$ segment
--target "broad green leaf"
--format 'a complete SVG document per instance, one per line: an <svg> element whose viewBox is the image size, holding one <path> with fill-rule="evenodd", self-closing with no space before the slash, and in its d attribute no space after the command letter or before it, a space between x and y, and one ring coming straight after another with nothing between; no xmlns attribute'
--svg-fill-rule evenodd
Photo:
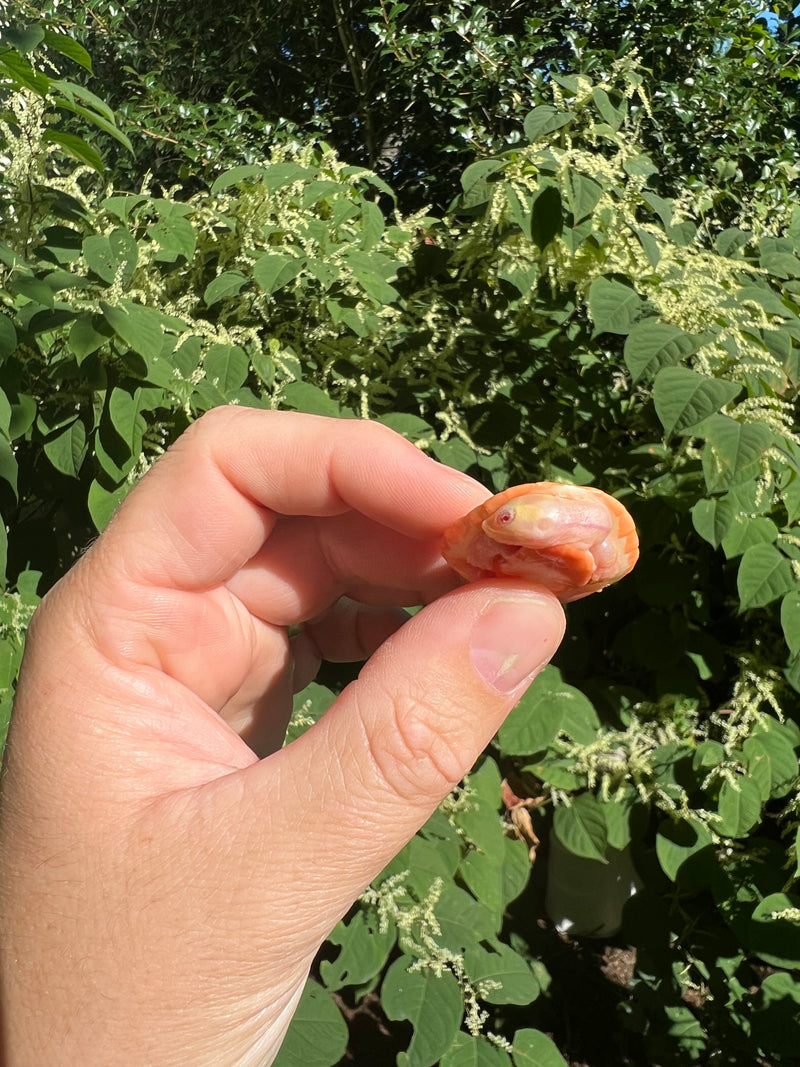
<svg viewBox="0 0 800 1067"><path fill-rule="evenodd" d="M642 305L641 299L634 289L615 280L600 276L592 284L589 291L589 311L595 327L594 332L595 336L603 333L628 334L640 312Z"/></svg>
<svg viewBox="0 0 800 1067"><path fill-rule="evenodd" d="M254 264L252 272L253 278L262 290L269 294L273 294L295 279L302 270L304 265L304 259L287 255L273 254L266 254L259 257Z"/></svg>
<svg viewBox="0 0 800 1067"><path fill-rule="evenodd" d="M37 22L23 26L6 25L2 29L2 43L10 45L23 55L33 52L45 38L44 28Z"/></svg>
<svg viewBox="0 0 800 1067"><path fill-rule="evenodd" d="M475 1037L460 1031L456 1036L451 1047L440 1061L440 1067L510 1067L511 1063L508 1053L498 1047L483 1036Z"/></svg>
<svg viewBox="0 0 800 1067"><path fill-rule="evenodd" d="M505 836L498 814L501 803L501 775L494 760L487 758L478 770L468 775L464 781L469 794L469 802L453 816L454 822L467 842L482 852L501 860Z"/></svg>
<svg viewBox="0 0 800 1067"><path fill-rule="evenodd" d="M613 131L617 131L620 127L626 116L627 112L627 102L623 96L621 108L615 108L606 92L597 85L592 91L592 98L601 116Z"/></svg>
<svg viewBox="0 0 800 1067"><path fill-rule="evenodd" d="M41 97L47 96L51 84L50 80L46 75L34 70L30 63L21 55L13 51L0 51L0 73L5 67L5 72L15 86L28 89Z"/></svg>
<svg viewBox="0 0 800 1067"><path fill-rule="evenodd" d="M669 366L661 369L656 375L653 388L653 399L656 411L667 437L689 431L705 418L714 413L735 398L742 388L740 384L720 379L709 378L683 367Z"/></svg>
<svg viewBox="0 0 800 1067"><path fill-rule="evenodd" d="M389 969L381 986L382 1007L388 1018L394 1020L406 1020L413 1025L413 1035L405 1056L398 1057L398 1064L406 1064L410 1067L432 1067L451 1047L459 1028L463 1014L463 1000L458 982L448 970L437 977L430 969L408 972L414 961L406 956L400 956Z"/></svg>
<svg viewBox="0 0 800 1067"><path fill-rule="evenodd" d="M49 29L44 29L44 41L47 46L65 56L92 73L91 57L84 47L77 41L65 34L58 33Z"/></svg>
<svg viewBox="0 0 800 1067"><path fill-rule="evenodd" d="M513 1041L512 1060L515 1067L569 1067L553 1042L546 1034L539 1031L530 1029L516 1031Z"/></svg>
<svg viewBox="0 0 800 1067"><path fill-rule="evenodd" d="M488 853L476 850L469 851L460 863L459 874L472 893L499 918L504 912L508 904L520 894L526 885L530 872L530 863L526 846L520 841L504 836L501 840L500 851Z"/></svg>
<svg viewBox="0 0 800 1067"><path fill-rule="evenodd" d="M112 490L107 489L96 480L91 483L88 494L88 507L91 518L98 532L102 532L110 520L114 512L130 490L131 486L125 483Z"/></svg>
<svg viewBox="0 0 800 1067"><path fill-rule="evenodd" d="M381 873L379 881L392 876L407 872L404 885L420 899L429 891L434 881L440 880L446 885L452 881L460 861L462 850L458 841L429 840L418 834L406 844Z"/></svg>
<svg viewBox="0 0 800 1067"><path fill-rule="evenodd" d="M211 345L203 360L203 367L207 378L225 395L229 394L243 385L249 372L249 362L245 353L240 346L228 344L216 343Z"/></svg>
<svg viewBox="0 0 800 1067"><path fill-rule="evenodd" d="M502 916L489 908L451 880L449 884L445 884L435 909L436 918L440 928L440 934L437 939L441 945L458 954L462 954L472 944L493 938L498 934L502 920Z"/></svg>
<svg viewBox="0 0 800 1067"><path fill-rule="evenodd" d="M9 316L0 311L0 359L4 359L10 356L15 352L17 345L17 337L15 328Z"/></svg>
<svg viewBox="0 0 800 1067"><path fill-rule="evenodd" d="M800 970L800 924L795 917L779 917L779 913L786 911L796 911L800 906L800 898L783 893L771 893L758 903L753 912L749 927L747 947L768 964L793 970Z"/></svg>
<svg viewBox="0 0 800 1067"><path fill-rule="evenodd" d="M398 291L385 279L394 274L397 265L384 257L376 254L364 253L358 250L351 250L344 254L344 261L352 271L355 278L367 294L379 304L390 304L398 297Z"/></svg>
<svg viewBox="0 0 800 1067"><path fill-rule="evenodd" d="M211 187L211 193L216 194L223 191L248 179L253 178L264 178L265 168L263 165L250 164L244 164L230 169L217 177Z"/></svg>
<svg viewBox="0 0 800 1067"><path fill-rule="evenodd" d="M770 797L777 798L785 796L795 787L800 771L797 754L790 735L791 725L787 723L780 723L773 719L765 719L755 727L753 736L746 741L744 747L751 741L758 743L759 749L764 751L769 762L770 776Z"/></svg>
<svg viewBox="0 0 800 1067"><path fill-rule="evenodd" d="M148 364L156 357L160 355L163 343L163 336L161 318L155 309L124 300L119 305L100 304L105 319L125 344L143 357Z"/></svg>
<svg viewBox="0 0 800 1067"><path fill-rule="evenodd" d="M734 784L728 781L723 782L719 795L718 809L721 820L714 828L723 836L736 838L746 836L760 819L762 805L759 787L752 779L744 776L738 776Z"/></svg>
<svg viewBox="0 0 800 1067"><path fill-rule="evenodd" d="M110 329L104 333L99 331L96 327L94 316L90 313L86 312L79 315L70 329L68 337L69 348L74 355L79 366L86 357L108 342L112 334Z"/></svg>
<svg viewBox="0 0 800 1067"><path fill-rule="evenodd" d="M462 174L460 181L462 192L459 204L462 209L475 209L486 203L491 199L493 184L490 180L492 176L503 169L504 163L499 160L480 160L469 165Z"/></svg>
<svg viewBox="0 0 800 1067"><path fill-rule="evenodd" d="M589 744L594 740L601 723L589 699L579 690L563 682L557 669L551 666L541 672L501 727L498 735L501 748L506 755L532 755L544 751L562 730L578 743Z"/></svg>
<svg viewBox="0 0 800 1067"><path fill-rule="evenodd" d="M693 855L714 843L710 832L705 826L694 820L684 820L678 821L664 820L660 825L656 838L656 852L661 868L672 882L676 882L681 866Z"/></svg>
<svg viewBox="0 0 800 1067"><path fill-rule="evenodd" d="M781 605L781 624L787 645L791 654L797 654L800 650L800 590L793 589L784 596Z"/></svg>
<svg viewBox="0 0 800 1067"><path fill-rule="evenodd" d="M286 1037L277 1056L273 1062L273 1067L334 1067L345 1053L348 1042L348 1027L330 995L312 979L308 979L296 1011L289 1026Z"/></svg>
<svg viewBox="0 0 800 1067"><path fill-rule="evenodd" d="M162 261L171 262L181 256L189 263L193 258L197 242L197 235L190 221L186 218L174 214L167 218L163 218L149 227L147 233L151 240L157 243L161 249L156 258Z"/></svg>
<svg viewBox="0 0 800 1067"><path fill-rule="evenodd" d="M760 472L763 454L773 441L773 435L769 428L762 422L742 423L722 414L711 415L702 425L702 434L706 442L702 456L703 472L709 492L720 492L756 478Z"/></svg>
<svg viewBox="0 0 800 1067"><path fill-rule="evenodd" d="M576 170L569 170L567 178L568 203L573 215L573 223L577 224L591 215L603 193L603 187L592 178Z"/></svg>
<svg viewBox="0 0 800 1067"><path fill-rule="evenodd" d="M81 418L77 417L66 426L60 429L55 436L49 437L43 445L44 451L54 468L70 477L78 478L87 450L87 442L85 426Z"/></svg>
<svg viewBox="0 0 800 1067"><path fill-rule="evenodd" d="M767 544L775 542L778 536L778 529L773 521L763 516L752 516L736 515L733 520L728 531L722 541L722 546L727 559L731 559L743 554L748 548L758 544Z"/></svg>
<svg viewBox="0 0 800 1067"><path fill-rule="evenodd" d="M571 122L576 115L572 112L560 112L554 106L545 104L536 107L525 116L524 123L524 134L528 141L532 143L556 131Z"/></svg>
<svg viewBox="0 0 800 1067"><path fill-rule="evenodd" d="M792 316L792 312L775 291L765 286L750 285L740 288L732 298L738 308L749 303L753 303L771 315L787 319Z"/></svg>
<svg viewBox="0 0 800 1067"><path fill-rule="evenodd" d="M780 1054L782 1062L789 1064L797 1056L798 1026L800 1022L800 981L797 976L783 972L766 974L752 1000L752 1011L750 1015L752 1037L761 1048L772 1054Z"/></svg>
<svg viewBox="0 0 800 1067"><path fill-rule="evenodd" d="M762 803L766 803L770 799L772 784L772 777L769 757L766 749L757 737L747 737L742 746L742 750L747 771L749 778L755 782L758 787Z"/></svg>
<svg viewBox="0 0 800 1067"><path fill-rule="evenodd" d="M0 436L0 480L4 481L10 486L16 498L17 490L19 472L17 458L10 441L4 436Z"/></svg>
<svg viewBox="0 0 800 1067"><path fill-rule="evenodd" d="M577 856L606 862L607 829L603 806L592 794L584 793L572 798L570 805L562 804L557 807L554 815L553 826L554 832L565 849Z"/></svg>
<svg viewBox="0 0 800 1067"><path fill-rule="evenodd" d="M757 544L747 549L741 559L737 577L737 585L741 611L764 606L792 591L796 585L790 562L781 552L770 544Z"/></svg>
<svg viewBox="0 0 800 1067"><path fill-rule="evenodd" d="M58 145L80 162L99 172L104 172L105 166L102 157L96 149L83 138L66 131L49 128L43 132L43 141Z"/></svg>
<svg viewBox="0 0 800 1067"><path fill-rule="evenodd" d="M110 285L117 279L124 285L130 280L137 266L138 258L138 249L135 239L127 230L118 227L106 235L92 235L83 240L83 256L90 269Z"/></svg>
<svg viewBox="0 0 800 1067"><path fill-rule="evenodd" d="M334 961L325 960L320 963L320 976L326 988L334 992L345 986L361 986L381 971L396 940L396 931L393 924L387 924L386 930L382 930L375 913L358 910L348 923L340 922L328 938L329 942L341 950Z"/></svg>
<svg viewBox="0 0 800 1067"><path fill-rule="evenodd" d="M284 406L307 413L335 417L342 417L342 411L339 405L326 393L318 387L308 382L289 382L282 388L281 396Z"/></svg>
<svg viewBox="0 0 800 1067"><path fill-rule="evenodd" d="M563 225L561 194L556 186L547 186L533 199L531 221L531 238L540 249L544 249L553 239L561 233Z"/></svg>
<svg viewBox="0 0 800 1067"><path fill-rule="evenodd" d="M702 499L697 502L691 510L693 524L698 534L716 548L720 545L735 519L736 513L732 502L726 497L720 498Z"/></svg>
<svg viewBox="0 0 800 1067"><path fill-rule="evenodd" d="M488 981L498 984L499 988L488 989L483 999L491 1004L511 1004L526 1005L532 1003L539 995L541 990L529 964L508 945L494 939L487 947L474 943L467 948L464 958L468 978L474 983Z"/></svg>
<svg viewBox="0 0 800 1067"><path fill-rule="evenodd" d="M55 302L53 290L42 279L29 275L12 278L8 283L9 290L24 297L33 304L38 304L46 308L52 308Z"/></svg>
<svg viewBox="0 0 800 1067"><path fill-rule="evenodd" d="M237 295L248 280L244 274L238 271L225 271L215 277L206 287L204 293L204 302L209 307L221 300Z"/></svg>
<svg viewBox="0 0 800 1067"><path fill-rule="evenodd" d="M651 378L663 367L674 365L697 351L698 340L672 324L664 323L652 318L634 324L626 339L624 349L624 360L631 374L634 384L645 378Z"/></svg>

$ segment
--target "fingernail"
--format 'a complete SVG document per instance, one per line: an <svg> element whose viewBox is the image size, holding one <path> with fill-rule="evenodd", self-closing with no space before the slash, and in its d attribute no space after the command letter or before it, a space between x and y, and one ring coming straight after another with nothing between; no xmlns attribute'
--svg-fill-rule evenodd
<svg viewBox="0 0 800 1067"><path fill-rule="evenodd" d="M555 652L563 635L564 623L563 612L556 602L546 597L532 594L513 598L508 597L492 602L477 619L470 638L470 658L479 675L499 693L509 693L526 681L531 680L546 664Z"/></svg>

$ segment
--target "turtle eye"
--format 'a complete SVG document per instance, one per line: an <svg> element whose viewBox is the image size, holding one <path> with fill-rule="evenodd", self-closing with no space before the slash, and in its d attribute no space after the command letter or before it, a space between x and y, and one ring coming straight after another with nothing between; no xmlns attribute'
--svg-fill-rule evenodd
<svg viewBox="0 0 800 1067"><path fill-rule="evenodd" d="M499 526L506 526L513 522L516 513L514 508L509 505L504 505L493 515L494 523Z"/></svg>

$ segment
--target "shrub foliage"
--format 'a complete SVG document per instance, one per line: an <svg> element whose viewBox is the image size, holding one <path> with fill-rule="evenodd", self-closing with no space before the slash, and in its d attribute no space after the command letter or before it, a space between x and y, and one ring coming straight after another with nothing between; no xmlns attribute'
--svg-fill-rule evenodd
<svg viewBox="0 0 800 1067"><path fill-rule="evenodd" d="M605 75L557 74L548 99L529 110L506 146L464 168L449 212L404 214L385 180L322 143L279 144L186 193L143 176L134 190L115 187L94 141L127 142L111 111L87 88L54 75L59 56L90 70L89 55L70 37L35 25L6 32L0 50L0 153L0 497L4 593L0 602L2 711L8 718L26 625L37 598L71 563L133 484L193 418L222 403L382 420L440 459L493 487L543 478L598 485L623 499L641 529L642 563L622 585L570 607L570 635L555 664L541 675L474 770L332 933L278 1063L335 1065L348 1047L345 1019L377 996L409 1066L556 1067L576 1050L563 1022L568 989L552 961L557 939L544 914L571 916L577 933L601 932L558 901L570 889L555 852L577 859L592 886L624 861L634 892L621 917L624 942L636 947L636 969L598 1043L620 1064L708 1062L795 1063L800 959L798 752L800 745L800 446L796 415L800 365L800 210L787 198L745 200L734 218L709 184L694 181L676 198L659 191L659 159L648 152L649 85L635 59L616 60ZM334 697L334 682L299 693L289 739L321 716Z"/></svg>

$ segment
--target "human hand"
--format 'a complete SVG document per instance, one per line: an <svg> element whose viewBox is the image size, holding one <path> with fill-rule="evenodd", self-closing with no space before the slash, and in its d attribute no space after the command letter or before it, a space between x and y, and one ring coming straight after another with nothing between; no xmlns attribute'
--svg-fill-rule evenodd
<svg viewBox="0 0 800 1067"><path fill-rule="evenodd" d="M364 422L225 407L199 419L132 492L105 532L40 606L31 626L6 754L0 810L0 970L5 1066L265 1067L275 1057L319 945L357 897L467 771L563 636L563 614L555 598L507 579L461 586L439 556L440 532L488 494L470 479L434 462L385 427ZM294 689L311 680L321 658L356 659L372 657L320 722L289 746L281 747ZM402 627L398 604L429 604Z"/></svg>

